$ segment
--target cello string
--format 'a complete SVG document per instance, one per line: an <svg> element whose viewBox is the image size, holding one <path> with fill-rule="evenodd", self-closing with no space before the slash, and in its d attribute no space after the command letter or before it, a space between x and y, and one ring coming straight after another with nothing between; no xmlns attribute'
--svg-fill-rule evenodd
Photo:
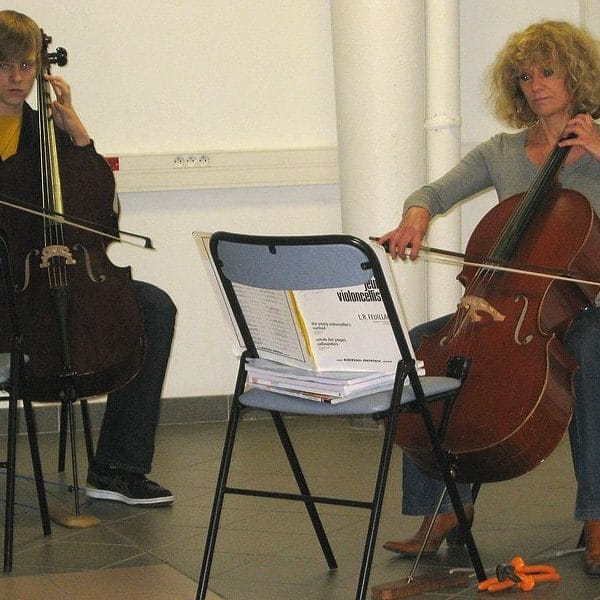
<svg viewBox="0 0 600 600"><path fill-rule="evenodd" d="M538 171L531 186L526 192L515 210L502 229L490 253L490 257L507 260L511 258L518 242L522 237L526 228L532 220L534 215L545 196L544 191L552 184L552 179L562 164L570 148L556 145L548 158Z"/></svg>
<svg viewBox="0 0 600 600"><path fill-rule="evenodd" d="M568 153L569 148L556 145L548 158L537 172L533 182L529 189L524 193L523 197L510 217L502 228L488 254L488 258L507 260L511 259L518 242L522 237L525 230L531 221L543 197L544 189L550 186L552 180Z"/></svg>
<svg viewBox="0 0 600 600"><path fill-rule="evenodd" d="M49 189L50 183L48 179L46 149L47 145L45 136L46 126L45 128L46 110L46 99L44 95L43 75L41 70L37 77L38 122L38 144L40 155L41 200L43 208L47 209L47 201L50 191ZM42 224L43 243L45 248L50 244L49 237L50 232L47 225L46 219L43 219ZM49 285L52 286L51 274L48 270L47 274L49 281ZM39 60L43 60L42 56Z"/></svg>
<svg viewBox="0 0 600 600"><path fill-rule="evenodd" d="M469 296L484 298L485 294L484 290L490 283L494 275L494 272L481 266L476 272L470 283L466 286L465 291L458 305L458 311L460 318L455 318L456 324L453 333L453 338L451 346L454 356L470 356L475 339L474 333L475 329L474 312L469 303Z"/></svg>
<svg viewBox="0 0 600 600"><path fill-rule="evenodd" d="M62 203L60 193L60 183L56 150L56 141L53 126L54 126L51 109L51 98L50 85L43 76L44 71L42 68L38 76L39 104L38 108L40 132L40 154L42 173L42 201L44 208L58 212L62 212ZM55 289L66 286L67 281L67 274L64 257L59 256L52 256L46 260L50 287ZM44 219L44 230L45 248L59 246L64 246L64 235L61 223L57 220ZM48 62L42 56L42 63Z"/></svg>

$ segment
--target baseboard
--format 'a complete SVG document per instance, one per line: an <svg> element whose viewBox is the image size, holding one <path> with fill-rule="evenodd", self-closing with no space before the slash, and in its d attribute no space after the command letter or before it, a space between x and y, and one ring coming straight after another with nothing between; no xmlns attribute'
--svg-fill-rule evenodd
<svg viewBox="0 0 600 600"><path fill-rule="evenodd" d="M230 396L211 396L209 397L192 397L163 399L161 406L160 424L190 423L197 422L215 422L227 420L230 403ZM60 404L51 403L36 403L34 407L36 426L38 433L50 433L59 431ZM105 409L105 400L89 400L88 407L93 430L100 427ZM0 434L7 431L8 410L6 400L0 406ZM19 406L19 432L25 432L25 426L23 408ZM81 430L81 418L75 418L77 428ZM76 402L75 411L79 410Z"/></svg>
<svg viewBox="0 0 600 600"><path fill-rule="evenodd" d="M162 399L161 411L159 424L178 424L208 422L223 422L228 419L231 400L231 396L211 396L207 397L183 397ZM53 403L36 403L34 409L37 433L57 433L60 428L60 405ZM88 409L93 430L100 429L105 409L105 401L95 399L88 401ZM347 419L350 427L362 429L381 429L384 423L375 421L370 417L351 417ZM0 435L7 431L7 423L8 413L6 400L0 406ZM260 411L249 411L244 417L249 419L264 418L269 418L267 413ZM25 426L23 408L19 407L18 411L19 419L19 433L25 433ZM76 413L75 423L78 430L82 430L82 420L78 417L80 403L76 403L75 409Z"/></svg>

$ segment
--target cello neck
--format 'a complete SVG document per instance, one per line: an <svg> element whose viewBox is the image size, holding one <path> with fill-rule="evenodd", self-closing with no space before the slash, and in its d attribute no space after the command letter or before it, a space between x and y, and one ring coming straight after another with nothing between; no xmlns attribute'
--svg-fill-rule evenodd
<svg viewBox="0 0 600 600"><path fill-rule="evenodd" d="M500 260L509 261L513 256L518 245L535 216L543 206L544 202L558 186L556 176L564 161L571 147L563 147L556 145L538 172L532 184L523 197L518 208L504 229L503 233L497 241L490 254L490 258Z"/></svg>
<svg viewBox="0 0 600 600"><path fill-rule="evenodd" d="M44 209L63 214L63 206L55 129L51 106L52 102L51 93L51 87L44 75L50 73L50 65L53 61L62 66L66 63L66 50L58 48L55 53L49 54L47 48L51 38L42 32L42 38L43 42L41 59L42 67L37 77L37 91L40 161L42 188L42 201Z"/></svg>

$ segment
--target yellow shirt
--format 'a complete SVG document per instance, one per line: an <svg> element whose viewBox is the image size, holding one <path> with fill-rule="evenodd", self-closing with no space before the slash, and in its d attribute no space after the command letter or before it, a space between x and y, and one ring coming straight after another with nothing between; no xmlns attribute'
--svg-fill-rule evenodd
<svg viewBox="0 0 600 600"><path fill-rule="evenodd" d="M22 114L11 115L10 116L0 115L0 157L4 160L16 153L21 129Z"/></svg>

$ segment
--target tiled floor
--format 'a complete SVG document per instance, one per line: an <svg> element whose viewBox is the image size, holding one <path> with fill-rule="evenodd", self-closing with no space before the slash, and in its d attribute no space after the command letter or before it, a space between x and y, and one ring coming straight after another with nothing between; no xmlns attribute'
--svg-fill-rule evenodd
<svg viewBox="0 0 600 600"><path fill-rule="evenodd" d="M52 535L44 539L34 504L33 487L29 479L19 479L17 490L16 548L13 574L0 577L0 600L123 598L153 600L194 598L209 513L225 428L224 423L161 425L153 477L171 488L178 500L170 509L141 509L98 500L84 508L102 519L99 526L87 529L69 529L54 525ZM321 513L340 567L329 573L302 507L292 502L227 496L224 508L220 533L209 588L221 598L239 600L296 599L353 599L367 519L366 510L323 505ZM485 567L491 570L519 554L528 562L553 564L562 576L561 582L538 584L526 597L533 599L600 599L600 579L588 579L581 570L579 553L573 552L581 527L572 518L574 486L567 441L562 443L545 463L527 475L511 481L483 486L477 504L474 532ZM374 428L349 426L348 422L297 418L288 421L314 492L324 495L358 493L367 500L382 432ZM239 429L239 447L231 466L235 483L258 486L276 484L288 491L294 489L270 421L248 420ZM399 490L400 452L395 450L370 585L403 579L409 573L412 562L394 557L381 548L382 541L412 534L420 519L399 515ZM52 502L72 502L67 491L55 484L71 480L57 475L55 464L57 440L55 434L43 434L40 438L47 488ZM444 548L437 558L428 560L419 567L418 576L444 572L455 567L469 568L470 562L463 550L452 554ZM472 577L469 587L448 589L412 597L434 599L483 597ZM19 473L27 477L31 472L25 439L19 439ZM523 597L524 593L513 589L494 597Z"/></svg>

